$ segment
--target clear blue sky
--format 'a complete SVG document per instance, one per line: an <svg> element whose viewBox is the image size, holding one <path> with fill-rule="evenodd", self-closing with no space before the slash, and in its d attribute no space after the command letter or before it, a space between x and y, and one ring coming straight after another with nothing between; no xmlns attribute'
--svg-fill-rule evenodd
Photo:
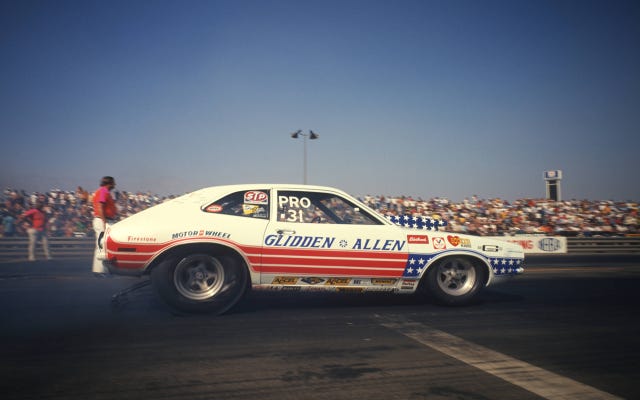
<svg viewBox="0 0 640 400"><path fill-rule="evenodd" d="M291 131L312 129L321 135L319 140L308 143L308 183L338 187L356 195L374 194L443 197L458 200L473 195L505 198L544 197L543 170L563 169L563 198L640 200L640 1L489 1L470 0L406 1L55 1L3 0L0 4L0 185L29 191L72 190L78 185L95 190L102 175L114 175L121 190L176 194L219 184L261 182L302 183L303 141L290 139Z"/></svg>

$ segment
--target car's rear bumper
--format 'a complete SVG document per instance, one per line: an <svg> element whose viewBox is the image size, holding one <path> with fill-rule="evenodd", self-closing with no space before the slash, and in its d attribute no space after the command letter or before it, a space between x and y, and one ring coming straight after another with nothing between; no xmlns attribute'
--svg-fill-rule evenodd
<svg viewBox="0 0 640 400"><path fill-rule="evenodd" d="M113 260L103 260L103 264L108 270L110 274L128 276L134 276L138 277L144 275L144 270L139 269L125 268L118 267Z"/></svg>

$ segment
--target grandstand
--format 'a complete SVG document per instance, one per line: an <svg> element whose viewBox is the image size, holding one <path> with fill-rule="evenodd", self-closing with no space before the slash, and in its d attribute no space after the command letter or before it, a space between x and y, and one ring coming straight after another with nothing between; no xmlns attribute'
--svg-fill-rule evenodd
<svg viewBox="0 0 640 400"><path fill-rule="evenodd" d="M638 202L597 201L583 200L552 201L543 199L522 199L511 202L501 199L480 199L474 196L457 203L441 198L425 200L408 196L366 196L359 198L363 202L385 216L406 215L445 220L447 224L445 230L458 233L495 236L523 234L539 234L578 237L640 236L638 225ZM47 216L50 237L89 237L93 235L91 194L79 186L75 191L52 190L46 193L27 193L22 190L5 189L2 195L0 236L26 236L25 227L17 222L17 217L39 199L45 204L44 210ZM170 199L176 196L161 197L150 193L115 191L114 196L122 218L133 214Z"/></svg>

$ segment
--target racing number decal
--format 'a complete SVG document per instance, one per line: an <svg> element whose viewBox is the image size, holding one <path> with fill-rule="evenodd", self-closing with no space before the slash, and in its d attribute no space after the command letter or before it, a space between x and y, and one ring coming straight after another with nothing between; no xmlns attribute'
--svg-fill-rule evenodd
<svg viewBox="0 0 640 400"><path fill-rule="evenodd" d="M284 196L278 196L278 207L281 212L281 217L287 222L304 222L304 218L305 214L303 209L307 209L311 207L311 203L310 199L306 197Z"/></svg>

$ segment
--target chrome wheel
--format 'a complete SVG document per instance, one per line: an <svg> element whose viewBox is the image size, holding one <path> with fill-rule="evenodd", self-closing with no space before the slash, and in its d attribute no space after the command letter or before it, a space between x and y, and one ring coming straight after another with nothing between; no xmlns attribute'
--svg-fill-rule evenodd
<svg viewBox="0 0 640 400"><path fill-rule="evenodd" d="M441 290L447 294L454 296L459 296L468 293L474 286L476 282L476 272L472 263L466 259L460 258L453 258L451 259L446 259L437 266L437 283Z"/></svg>
<svg viewBox="0 0 640 400"><path fill-rule="evenodd" d="M225 312L240 300L250 284L248 271L240 259L236 257L205 252L195 252L191 254L179 254L174 257L168 257L151 270L151 280L157 292L164 301L179 312L214 313L220 314Z"/></svg>
<svg viewBox="0 0 640 400"><path fill-rule="evenodd" d="M187 299L196 301L209 299L217 295L223 287L225 276L225 271L223 266L217 259L207 255L202 254L189 256L181 260L176 266L174 273L174 283L178 292Z"/></svg>
<svg viewBox="0 0 640 400"><path fill-rule="evenodd" d="M437 302L446 305L462 305L471 303L475 299L482 289L486 281L488 271L483 265L481 261L470 257L458 256L450 256L437 261L436 264L429 268L426 275L421 282L419 288L421 293L434 297Z"/></svg>

